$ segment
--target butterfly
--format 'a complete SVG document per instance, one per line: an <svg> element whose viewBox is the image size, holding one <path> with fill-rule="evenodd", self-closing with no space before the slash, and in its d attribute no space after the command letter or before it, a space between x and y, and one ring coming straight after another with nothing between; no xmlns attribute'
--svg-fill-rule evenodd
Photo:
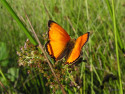
<svg viewBox="0 0 125 94"><path fill-rule="evenodd" d="M75 40L76 39L71 39L67 32L58 24L56 22L49 20L48 23L49 30L48 31L48 37L49 39L45 46L46 48L46 50L51 57L56 61L57 61L63 58L64 56L66 60L66 63L64 64L71 64L75 62L79 59L82 47L83 47L88 40L89 38L89 32L86 33L79 37Z"/></svg>

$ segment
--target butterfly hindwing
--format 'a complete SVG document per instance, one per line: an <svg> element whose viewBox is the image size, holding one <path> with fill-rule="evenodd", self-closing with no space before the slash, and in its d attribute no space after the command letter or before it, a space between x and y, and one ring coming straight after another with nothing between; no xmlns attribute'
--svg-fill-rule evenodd
<svg viewBox="0 0 125 94"><path fill-rule="evenodd" d="M51 55L57 62L57 60L62 58L64 56L60 56L65 49L65 48L67 44L70 40L70 36L68 34L61 26L56 23L52 21L49 21L48 23L49 29L48 34L49 40L46 45L47 53L48 51L49 55Z"/></svg>
<svg viewBox="0 0 125 94"><path fill-rule="evenodd" d="M74 62L80 57L80 53L82 48L88 40L89 36L89 32L86 33L82 35L83 36L78 37L74 45L74 47L68 57L66 61L66 64L70 64Z"/></svg>

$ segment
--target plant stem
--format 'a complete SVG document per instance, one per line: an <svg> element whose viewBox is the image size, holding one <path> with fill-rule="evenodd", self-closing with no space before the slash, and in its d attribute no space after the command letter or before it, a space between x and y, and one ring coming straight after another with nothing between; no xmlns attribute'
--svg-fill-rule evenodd
<svg viewBox="0 0 125 94"><path fill-rule="evenodd" d="M1 0L2 4L6 7L8 11L11 15L13 18L13 19L17 20L16 21L24 32L27 36L33 45L37 45L37 43L30 34L27 29L24 25L16 14L7 2L6 0Z"/></svg>
<svg viewBox="0 0 125 94"><path fill-rule="evenodd" d="M117 62L118 68L119 82L120 85L119 88L120 89L119 94L123 94L122 85L121 76L121 72L120 67L119 58L118 47L117 38L116 25L115 13L114 6L114 0L112 0L112 4L113 16L113 21L114 27L115 41L116 50Z"/></svg>

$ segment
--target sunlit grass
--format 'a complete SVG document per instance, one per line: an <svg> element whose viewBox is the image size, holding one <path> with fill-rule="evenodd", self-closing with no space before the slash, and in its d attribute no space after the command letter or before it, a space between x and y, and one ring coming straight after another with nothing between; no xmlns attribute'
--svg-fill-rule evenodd
<svg viewBox="0 0 125 94"><path fill-rule="evenodd" d="M124 43L125 39L124 14L125 13L124 6L125 1L121 0L115 2L113 6L111 1L107 0L103 1L98 0L96 1L90 1L86 0L84 1L80 0L76 1L65 1L61 0L61 1L54 0L50 1L40 0L34 1L26 0L6 0L14 10L20 19L24 19L25 23L25 27L29 30L29 26L26 19L25 12L28 16L40 40L43 45L47 42L47 33L48 29L47 25L49 18L60 24L68 33L72 38L76 38L86 32L90 32L90 37L88 42L83 48L83 60L86 60L86 62L82 62L77 66L81 71L79 77L83 80L82 85L80 89L76 87L69 89L71 85L67 84L64 89L70 94L77 93L85 94L90 93L92 94L97 93L102 93L107 94L114 93L119 94L119 92L124 92L125 85L123 84L125 80L125 71L124 67L125 62L124 58L125 45ZM26 36L25 35L20 27L14 19L14 16L11 16L5 7L0 0L0 37L1 37L0 41L4 42L7 46L9 55L7 58L9 61L8 65L4 66L4 67L0 65L1 69L0 74L1 74L0 78L3 85L7 88L8 92L33 93L53 93L52 89L48 86L46 86L47 80L42 74L37 72L33 68L31 74L27 74L27 68L22 67L18 67L18 58L16 54L17 50L19 50L26 40ZM14 67L20 70L17 80L13 81L13 82L9 80L8 75L9 75L8 70L13 67ZM118 78L114 80L111 78L103 84L104 77L108 74L112 74ZM71 80L71 75L67 72L65 76ZM0 87L0 92L4 92L4 88ZM61 90L59 90L55 93L57 94L61 93ZM102 90L100 87L101 85L105 87ZM4 85L4 82L9 83ZM2 79L7 77L8 79ZM13 74L9 77L14 76ZM120 73L122 74L120 78ZM14 71L13 69L11 73ZM8 80L9 82L5 81ZM62 62L57 62L60 63Z"/></svg>

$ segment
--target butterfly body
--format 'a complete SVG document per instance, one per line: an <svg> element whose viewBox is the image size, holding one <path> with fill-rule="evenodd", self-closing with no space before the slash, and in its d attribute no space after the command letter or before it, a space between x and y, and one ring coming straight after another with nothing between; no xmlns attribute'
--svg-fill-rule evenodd
<svg viewBox="0 0 125 94"><path fill-rule="evenodd" d="M54 58L55 61L62 59L64 56L66 60L66 64L70 64L76 61L80 56L81 50L83 46L88 40L89 36L89 32L88 32L85 34L79 37L75 40L76 39L71 39L67 32L59 25L53 21L49 21L48 24L49 29L48 34L49 41L46 44L46 49L49 55L53 58Z"/></svg>

